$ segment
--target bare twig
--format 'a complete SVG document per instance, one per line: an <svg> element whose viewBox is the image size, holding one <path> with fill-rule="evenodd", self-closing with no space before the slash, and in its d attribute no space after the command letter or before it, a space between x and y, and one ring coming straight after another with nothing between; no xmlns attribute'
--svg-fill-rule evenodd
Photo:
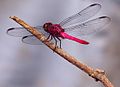
<svg viewBox="0 0 120 87"><path fill-rule="evenodd" d="M11 17L9 17L18 23L26 29L37 38L41 41L52 50L58 54L63 58L66 59L66 60L74 65L85 72L90 76L92 77L97 81L98 81L102 82L105 87L114 87L111 82L110 82L106 76L104 71L102 70L96 69L95 71L94 69L90 67L85 64L84 64L79 61L74 57L69 54L62 49L58 47L57 46L55 50L54 47L55 49L55 44L51 42L47 41L46 40L45 42L46 38L42 33L38 31L34 28L31 26L30 26L22 20L15 16Z"/></svg>

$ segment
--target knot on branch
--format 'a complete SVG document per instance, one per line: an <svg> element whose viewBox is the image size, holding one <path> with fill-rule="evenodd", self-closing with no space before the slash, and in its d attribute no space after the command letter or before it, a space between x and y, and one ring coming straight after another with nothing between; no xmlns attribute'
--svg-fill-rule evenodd
<svg viewBox="0 0 120 87"><path fill-rule="evenodd" d="M95 79L97 81L99 81L101 79L103 79L101 78L105 75L105 71L100 69L97 69L95 70L89 74L89 75Z"/></svg>

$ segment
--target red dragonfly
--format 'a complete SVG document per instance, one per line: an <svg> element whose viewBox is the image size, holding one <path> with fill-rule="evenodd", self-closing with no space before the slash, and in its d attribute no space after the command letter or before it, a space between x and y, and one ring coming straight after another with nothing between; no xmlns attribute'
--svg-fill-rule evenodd
<svg viewBox="0 0 120 87"><path fill-rule="evenodd" d="M67 39L77 42L81 44L85 44L86 45L90 43L86 41L75 37L71 34L77 35L85 35L94 33L102 30L102 27L106 25L110 22L111 19L110 18L106 16L102 16L95 19L89 20L88 19L95 15L101 8L101 5L96 3L94 4L92 4L87 7L78 13L71 16L67 18L58 24L54 24L50 22L45 23L43 26L36 26L35 28L41 32L47 37L48 37L47 40L50 40L54 39L57 46L57 42L59 39L60 43L60 49L61 47L61 39ZM35 36L31 34L26 30L22 27L17 27L15 28L9 28L7 31L8 34L14 36L22 37L22 42L29 44L38 45L42 43L35 37ZM69 32L70 34L68 34ZM86 21L87 20L89 21Z"/></svg>

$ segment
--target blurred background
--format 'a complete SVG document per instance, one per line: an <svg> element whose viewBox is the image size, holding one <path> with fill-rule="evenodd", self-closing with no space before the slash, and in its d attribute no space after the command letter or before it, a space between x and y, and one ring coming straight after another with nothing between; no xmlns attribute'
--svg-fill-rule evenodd
<svg viewBox="0 0 120 87"><path fill-rule="evenodd" d="M78 12L89 5L93 3L100 3L102 6L101 11L93 17L91 18L95 18L99 16L106 15L112 18L112 23L102 31L92 36L85 37L85 39L89 41L91 44L87 46L81 45L77 43L68 40L64 40L62 43L62 48L69 52L72 55L76 57L81 61L94 68L99 68L105 70L106 73L110 80L115 86L115 87L119 87L120 75L119 76L120 68L120 38L119 40L120 34L120 15L119 11L120 7L120 1L118 0L0 0L0 56L0 86L3 87L103 87L103 86L100 82L96 82L90 77L85 73L74 66L65 60L45 46L43 45L38 45L36 46L23 43L22 44L21 38L13 37L6 34L7 29L11 27L17 27L21 25L19 25L9 18L9 16L17 16L21 18L31 25L34 26L41 25L45 23L47 21L51 21L54 23L58 23L63 20L63 19L72 15Z"/></svg>

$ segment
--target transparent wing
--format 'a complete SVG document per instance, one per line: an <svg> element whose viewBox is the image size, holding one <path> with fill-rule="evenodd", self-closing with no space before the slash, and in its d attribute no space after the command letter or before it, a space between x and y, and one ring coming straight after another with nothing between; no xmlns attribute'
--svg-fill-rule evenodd
<svg viewBox="0 0 120 87"><path fill-rule="evenodd" d="M33 35L27 35L29 36L25 36L22 38L22 42L27 44L36 45L42 45L43 43L37 38ZM48 35L47 33L46 37L50 36Z"/></svg>
<svg viewBox="0 0 120 87"><path fill-rule="evenodd" d="M43 45L43 43L33 35L27 35L29 36L25 36L22 38L22 42L27 44L36 45ZM54 38L53 38L49 41L55 42ZM48 34L44 35L47 37L50 35ZM60 41L56 39L57 41L58 42ZM50 36L49 40L51 38ZM59 44L61 43L59 43L57 43ZM62 40L62 39L61 38L61 40Z"/></svg>
<svg viewBox="0 0 120 87"><path fill-rule="evenodd" d="M76 25L71 27L65 28L65 32L69 32L70 34L77 35L86 35L100 31L104 28L103 27L109 23L110 23L111 19L110 18L106 16L102 16L102 17L97 18L84 23Z"/></svg>
<svg viewBox="0 0 120 87"><path fill-rule="evenodd" d="M64 27L74 24L79 22L83 22L95 15L99 10L100 10L101 6L100 4L93 4L89 6L78 13L71 16L67 18L61 22L60 23L61 26Z"/></svg>
<svg viewBox="0 0 120 87"><path fill-rule="evenodd" d="M25 36L22 38L22 42L27 44L36 45L42 45L43 43L33 35L27 35L29 36Z"/></svg>
<svg viewBox="0 0 120 87"><path fill-rule="evenodd" d="M10 28L7 30L7 34L12 36L21 37L29 35L30 35L32 34L25 29L26 28L20 27L16 27L14 28ZM43 34L47 34L47 32L45 32L43 28L41 27L43 26L35 26L37 27L33 27L35 28L39 31L43 33Z"/></svg>

